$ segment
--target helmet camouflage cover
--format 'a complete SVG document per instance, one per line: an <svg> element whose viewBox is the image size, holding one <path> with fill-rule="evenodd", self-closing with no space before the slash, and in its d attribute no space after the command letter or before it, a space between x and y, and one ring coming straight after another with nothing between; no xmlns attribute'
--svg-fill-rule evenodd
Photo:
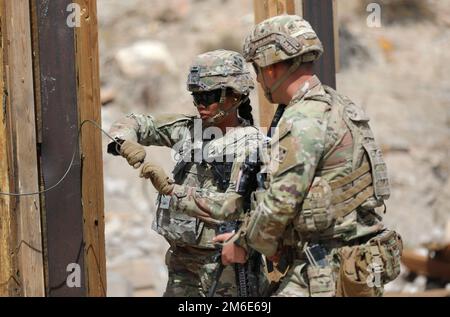
<svg viewBox="0 0 450 317"><path fill-rule="evenodd" d="M292 59L296 57L302 57L302 63L317 61L323 53L323 47L321 42L317 35L308 22L299 16L293 15L281 15L266 20L256 25L252 33L246 38L244 46L244 56L247 62L254 62L260 67L264 67L286 60Z"/></svg>
<svg viewBox="0 0 450 317"><path fill-rule="evenodd" d="M225 50L217 50L202 54L196 57L190 69L187 85L190 92L197 92L210 91L225 88L231 88L236 92L243 95L247 95L254 86L253 80L242 55L236 52Z"/></svg>

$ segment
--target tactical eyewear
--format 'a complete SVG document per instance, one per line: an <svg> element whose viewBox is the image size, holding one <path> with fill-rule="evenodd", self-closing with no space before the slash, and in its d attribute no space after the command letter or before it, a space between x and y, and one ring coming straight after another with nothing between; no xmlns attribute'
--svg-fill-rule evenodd
<svg viewBox="0 0 450 317"><path fill-rule="evenodd" d="M207 107L215 103L216 103L220 102L222 92L219 88L219 90L217 90L206 92L196 92L192 93L192 94L194 101L195 106L198 107L202 106Z"/></svg>

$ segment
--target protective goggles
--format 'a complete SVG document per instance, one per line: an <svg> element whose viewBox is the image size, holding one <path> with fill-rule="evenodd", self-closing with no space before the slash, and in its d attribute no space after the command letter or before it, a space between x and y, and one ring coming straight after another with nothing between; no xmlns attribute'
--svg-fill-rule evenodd
<svg viewBox="0 0 450 317"><path fill-rule="evenodd" d="M205 92L196 92L192 93L192 94L194 101L194 105L197 107L203 106L207 107L215 103L216 103L220 102L222 94L222 91L223 90L219 89L217 90Z"/></svg>

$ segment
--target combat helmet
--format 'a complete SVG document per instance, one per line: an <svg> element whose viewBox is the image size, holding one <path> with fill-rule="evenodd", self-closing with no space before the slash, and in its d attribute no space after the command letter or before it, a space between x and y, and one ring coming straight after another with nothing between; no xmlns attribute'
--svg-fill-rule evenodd
<svg viewBox="0 0 450 317"><path fill-rule="evenodd" d="M281 15L266 20L255 26L251 34L246 38L243 51L246 62L251 62L257 67L262 68L284 61L294 59L295 61L287 73L270 89L266 92L266 96L271 99L271 95L291 74L295 72L302 63L313 62L319 59L323 52L323 47L321 42L317 35L309 23L300 16L292 15Z"/></svg>
<svg viewBox="0 0 450 317"><path fill-rule="evenodd" d="M260 67L265 67L282 61L300 57L303 63L315 61L323 54L323 47L321 42L317 35L308 22L299 16L293 15L281 15L266 20L255 26L253 32L246 38L244 46L244 56L247 62L251 62L255 63Z"/></svg>
<svg viewBox="0 0 450 317"><path fill-rule="evenodd" d="M196 57L190 69L187 85L190 92L200 92L211 91L224 88L231 88L237 93L243 95L249 94L254 85L250 72L247 67L245 60L242 55L236 52L221 49L202 54Z"/></svg>
<svg viewBox="0 0 450 317"><path fill-rule="evenodd" d="M254 87L254 83L244 57L239 53L232 51L220 49L202 54L196 57L190 69L187 84L187 90L193 93L206 92L217 90L221 90L220 106L220 111L212 120L216 122L238 107L247 99L251 91ZM231 109L225 112L222 108L225 101L227 88L231 89L238 94L242 96L241 102Z"/></svg>

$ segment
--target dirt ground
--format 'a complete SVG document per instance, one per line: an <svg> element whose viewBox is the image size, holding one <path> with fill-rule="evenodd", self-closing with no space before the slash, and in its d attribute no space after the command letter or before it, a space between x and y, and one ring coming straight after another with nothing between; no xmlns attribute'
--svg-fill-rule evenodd
<svg viewBox="0 0 450 317"><path fill-rule="evenodd" d="M367 110L377 139L383 148L391 179L392 195L387 204L386 225L401 232L407 247L420 247L422 243L432 240L442 241L449 236L450 200L449 161L450 137L450 1L427 1L427 8L433 13L431 17L409 21L398 12L379 28L368 28L366 21L368 14L357 0L338 1L340 33L340 68L337 78L338 90L348 96ZM115 120L131 112L156 114L176 112L195 113L190 96L184 87L190 62L198 53L218 48L241 50L242 41L253 24L253 0L127 0L98 0L102 91L111 101L102 108L103 125L107 130ZM104 154L106 239L109 296L161 296L168 278L164 260L167 243L150 228L155 211L155 190L122 160ZM169 172L173 165L169 150L151 147L148 158L160 164ZM397 291L405 290L416 291L424 287L420 281L411 284L400 279L387 288ZM258 104L257 96L252 94L252 104ZM388 7L382 7L388 17Z"/></svg>

